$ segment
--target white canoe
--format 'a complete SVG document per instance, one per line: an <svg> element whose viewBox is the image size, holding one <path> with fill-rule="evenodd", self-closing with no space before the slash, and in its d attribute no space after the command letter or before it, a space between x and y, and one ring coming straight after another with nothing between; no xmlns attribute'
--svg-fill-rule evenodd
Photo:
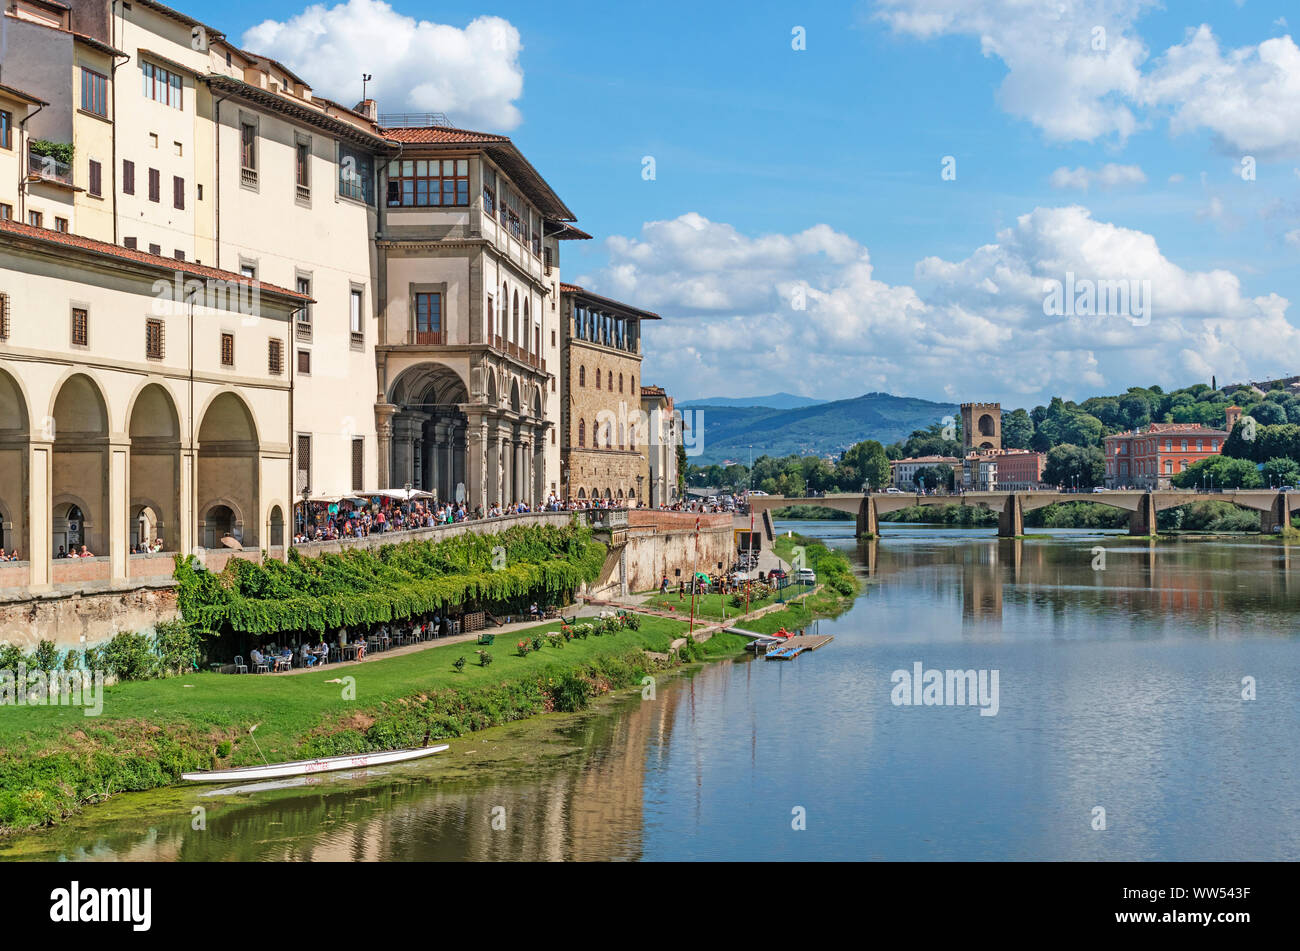
<svg viewBox="0 0 1300 951"><path fill-rule="evenodd" d="M355 755L339 756L267 765L259 765L220 770L183 773L181 778L186 781L203 783L271 779L383 765L411 760L435 754L450 749L448 744L435 746Z"/></svg>

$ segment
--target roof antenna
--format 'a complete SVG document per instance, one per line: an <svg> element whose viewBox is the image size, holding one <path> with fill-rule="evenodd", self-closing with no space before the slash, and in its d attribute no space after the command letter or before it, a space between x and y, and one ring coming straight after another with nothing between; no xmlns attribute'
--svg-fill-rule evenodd
<svg viewBox="0 0 1300 951"><path fill-rule="evenodd" d="M362 101L364 102L367 97L366 93L367 83L373 79L372 74L362 73L363 83L363 92Z"/></svg>

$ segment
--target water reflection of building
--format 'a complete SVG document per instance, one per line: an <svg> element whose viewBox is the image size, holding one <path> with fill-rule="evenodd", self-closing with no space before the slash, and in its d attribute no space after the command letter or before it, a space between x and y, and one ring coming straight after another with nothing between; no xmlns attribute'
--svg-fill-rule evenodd
<svg viewBox="0 0 1300 951"><path fill-rule="evenodd" d="M999 546L996 542L986 545L974 546L965 551L962 566L962 620L1001 620L1003 604L1001 568L999 560Z"/></svg>

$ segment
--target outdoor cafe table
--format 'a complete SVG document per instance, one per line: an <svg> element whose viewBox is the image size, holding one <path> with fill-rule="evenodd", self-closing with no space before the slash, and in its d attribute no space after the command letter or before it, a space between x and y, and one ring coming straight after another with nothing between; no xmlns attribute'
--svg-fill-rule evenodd
<svg viewBox="0 0 1300 951"><path fill-rule="evenodd" d="M355 643L351 643L341 647L343 659L348 660L355 660L359 645Z"/></svg>

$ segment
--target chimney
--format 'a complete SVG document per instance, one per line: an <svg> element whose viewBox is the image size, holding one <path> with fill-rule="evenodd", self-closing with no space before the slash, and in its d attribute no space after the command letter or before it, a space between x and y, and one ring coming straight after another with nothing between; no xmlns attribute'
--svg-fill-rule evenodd
<svg viewBox="0 0 1300 951"><path fill-rule="evenodd" d="M377 104L375 100L371 99L364 99L354 107L354 111L363 115L368 119L372 121L377 121Z"/></svg>

